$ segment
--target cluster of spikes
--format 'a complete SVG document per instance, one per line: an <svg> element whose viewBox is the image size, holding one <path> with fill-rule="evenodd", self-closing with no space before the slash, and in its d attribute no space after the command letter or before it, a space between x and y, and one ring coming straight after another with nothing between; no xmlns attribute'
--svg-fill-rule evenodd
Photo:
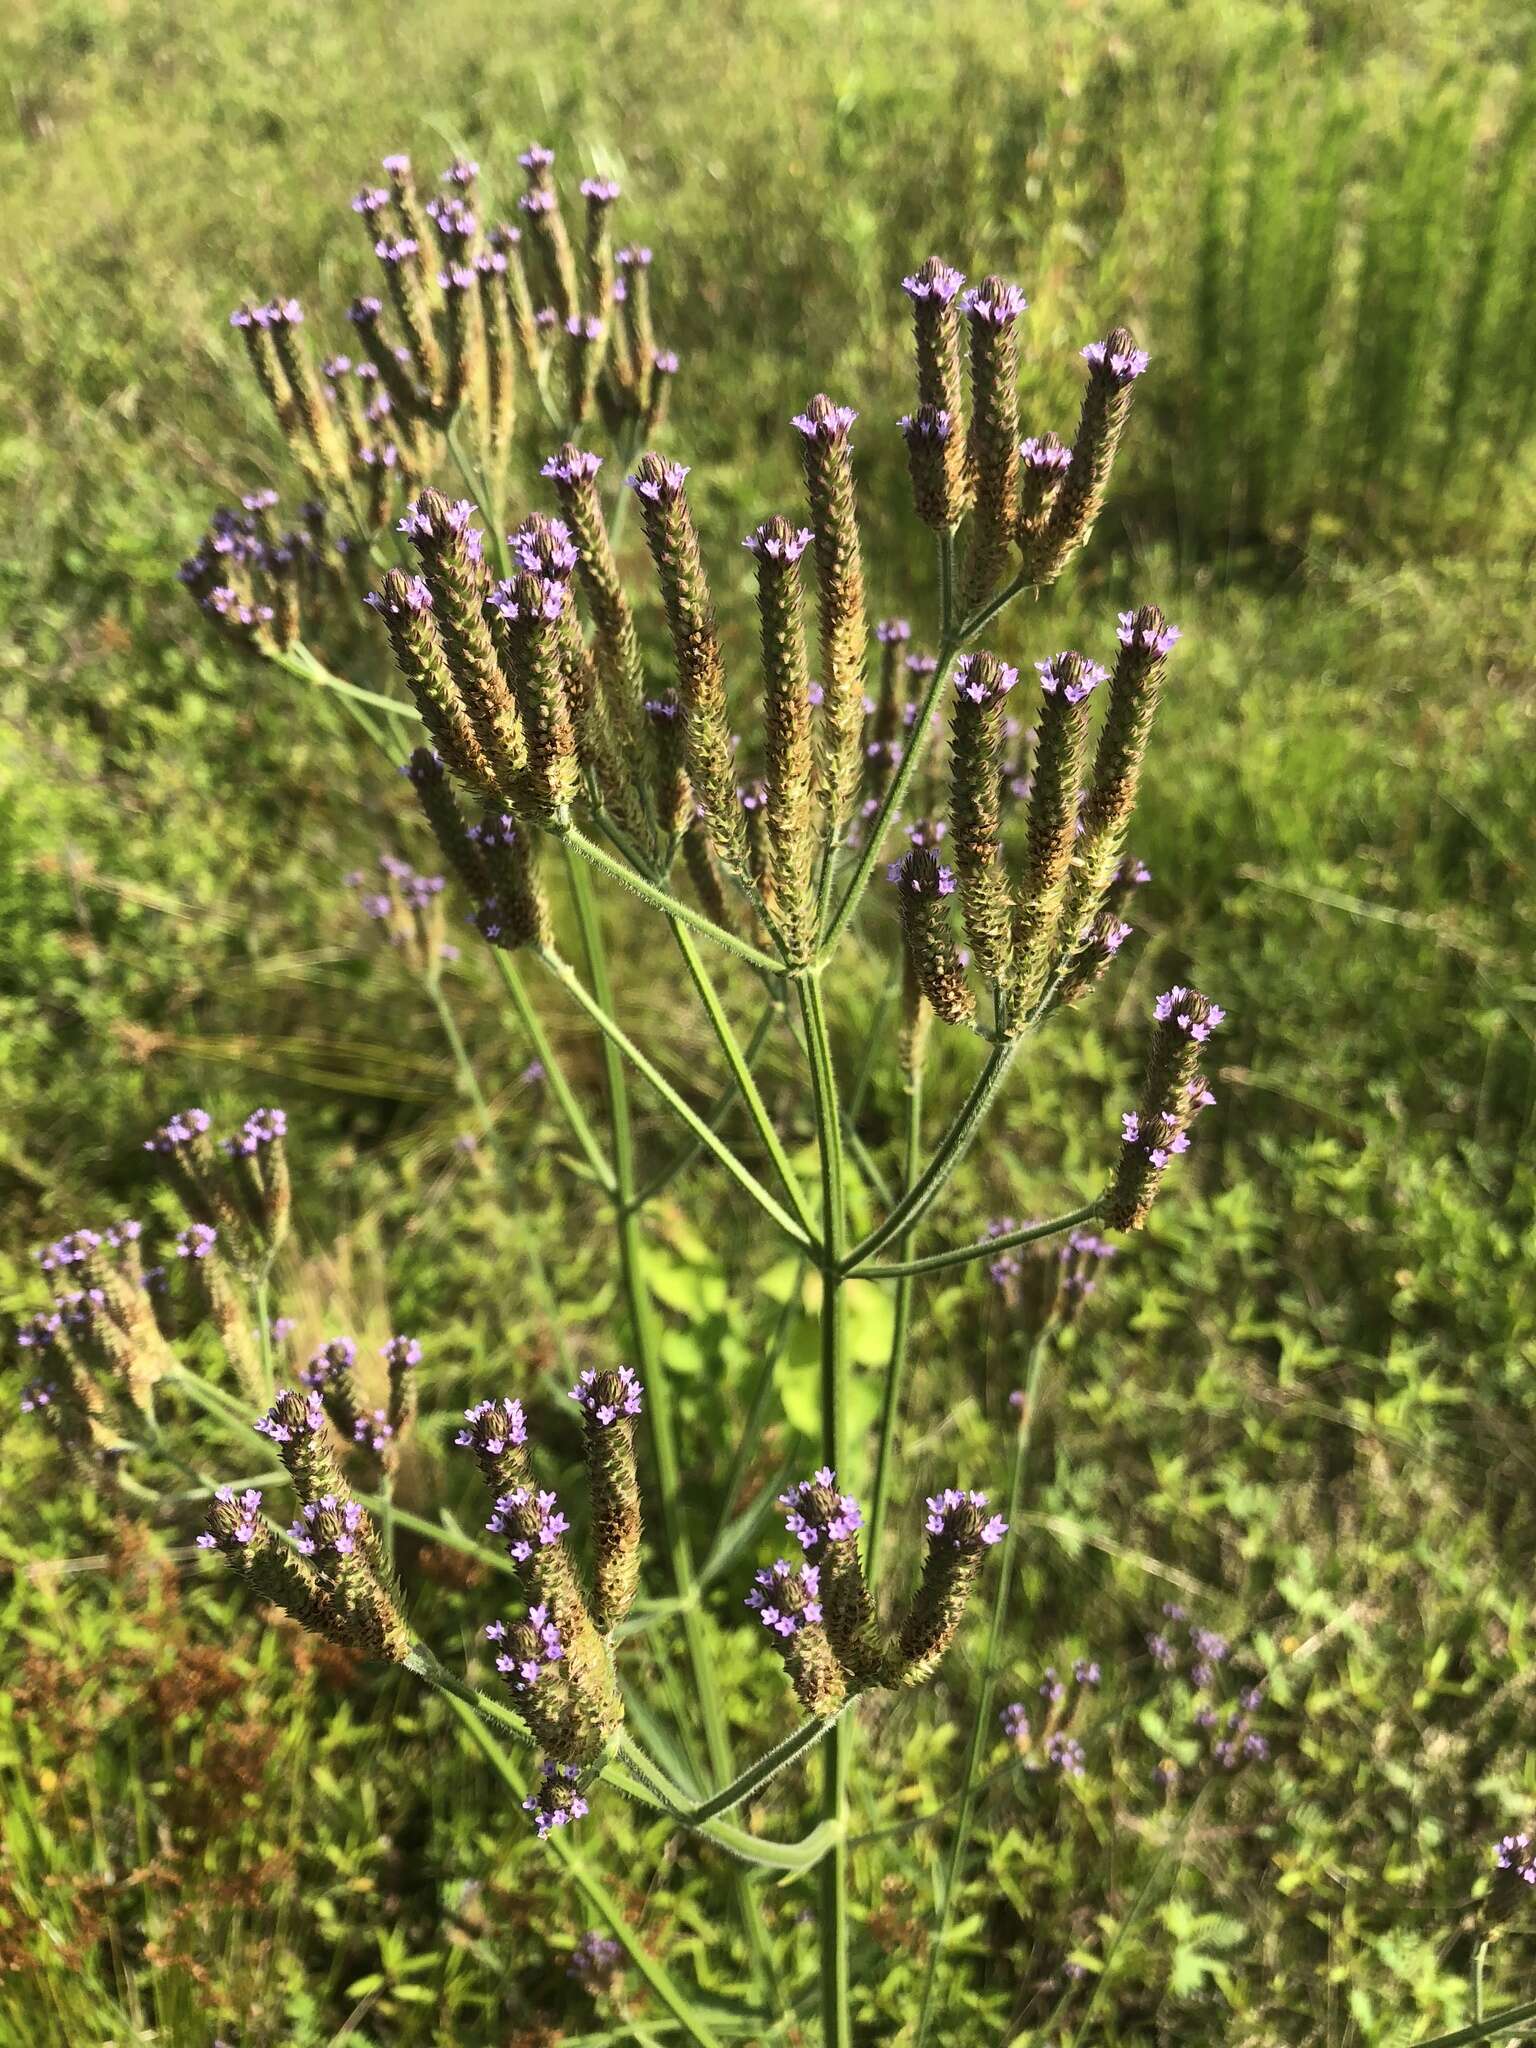
<svg viewBox="0 0 1536 2048"><path fill-rule="evenodd" d="M378 1354L384 1369L384 1400L380 1403L360 1389L357 1370L358 1348L352 1337L331 1338L317 1348L298 1377L307 1394L317 1394L328 1419L344 1445L352 1446L387 1476L397 1472L402 1451L416 1419L418 1396L416 1370L423 1356L418 1340L399 1333L388 1340Z"/></svg>
<svg viewBox="0 0 1536 2048"><path fill-rule="evenodd" d="M398 1663L410 1655L411 1643L403 1614L401 1591L371 1518L350 1489L338 1457L332 1415L320 1386L282 1390L255 1428L274 1445L293 1486L299 1511L285 1531L266 1518L259 1489L222 1488L213 1500L199 1546L223 1553L260 1598L277 1606L309 1631L368 1657Z"/></svg>
<svg viewBox="0 0 1536 2048"><path fill-rule="evenodd" d="M253 1277L266 1272L287 1231L291 1198L281 1110L257 1109L233 1133L216 1140L206 1111L191 1108L175 1115L145 1143L191 1218L146 1263L144 1226L132 1219L72 1231L38 1252L39 1269L54 1292L47 1306L21 1319L14 1340L26 1376L19 1407L49 1423L73 1458L89 1465L94 1479L110 1478L127 1444L113 1417L149 1414L155 1388L177 1364L170 1342L188 1322L211 1321L244 1388L253 1393L263 1385L244 1289Z"/></svg>
<svg viewBox="0 0 1536 2048"><path fill-rule="evenodd" d="M590 1571L584 1576L570 1541L570 1525L553 1490L539 1486L532 1464L524 1409L517 1399L481 1400L467 1411L455 1441L473 1454L493 1505L487 1529L503 1541L519 1581L525 1610L518 1620L496 1619L484 1631L515 1705L550 1760L540 1791L528 1804L541 1834L577 1816L571 1790L600 1763L624 1716L609 1647L613 1632L627 1616L638 1588L642 1522L633 1433L643 1402L642 1386L630 1367L583 1372L571 1394L581 1412L590 1512Z"/></svg>
<svg viewBox="0 0 1536 2048"><path fill-rule="evenodd" d="M957 1633L986 1551L1007 1533L1003 1517L989 1512L986 1494L950 1488L926 1500L927 1550L922 1578L898 1626L887 1635L877 1619L858 1547L863 1514L855 1498L838 1490L835 1472L825 1466L780 1497L788 1532L802 1546L799 1561L780 1559L759 1572L745 1601L774 1638L797 1696L808 1713L823 1717L838 1712L851 1695L873 1688L912 1688L932 1675Z"/></svg>
<svg viewBox="0 0 1536 2048"><path fill-rule="evenodd" d="M376 284L349 304L347 349L323 357L308 344L304 307L293 297L243 301L230 316L256 380L310 492L297 527L281 530L271 490L248 493L238 510L220 512L180 575L209 618L238 641L286 650L298 640L305 603L343 585L405 503L452 455L475 462L492 495L502 493L525 384L542 415L579 425L597 417L613 435L654 433L662 422L678 357L656 341L651 306L652 249L639 243L615 247L616 181L590 176L580 185L581 225L573 232L554 179L552 151L533 144L518 157L526 182L509 219L498 219L476 163L460 158L441 174L438 192L424 198L407 154L383 158L384 184L365 186L351 201L378 265Z"/></svg>
<svg viewBox="0 0 1536 2048"><path fill-rule="evenodd" d="M1077 1001L1102 978L1132 930L1120 913L1143 870L1125 855L1125 841L1169 653L1180 634L1154 605L1119 615L1117 653L1112 672L1071 649L1035 663L1040 693L1028 736L1034 749L1027 769L1007 751L1016 723L1007 713L1019 671L986 651L965 655L955 667L951 705L949 818L888 870L899 891L909 982L941 1020L978 1029L977 981L991 994L993 1036L1016 1036L1034 1027L1053 1005ZM1014 860L1005 846L1005 797L1022 798L1023 826ZM1103 685L1108 704L1089 766L1091 699ZM965 948L954 937L954 909L959 908Z"/></svg>

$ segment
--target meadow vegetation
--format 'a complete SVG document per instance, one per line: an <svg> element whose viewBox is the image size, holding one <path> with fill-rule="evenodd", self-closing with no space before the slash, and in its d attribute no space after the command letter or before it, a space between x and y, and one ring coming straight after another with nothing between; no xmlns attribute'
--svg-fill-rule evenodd
<svg viewBox="0 0 1536 2048"><path fill-rule="evenodd" d="M1138 951L1087 1010L1034 1041L941 1212L947 1234L1069 1208L1099 1186L1157 989L1191 981L1227 1008L1198 1150L1057 1347L1026 1473L1017 1591L995 1689L1033 1724L1027 1744L996 1728L946 1946L939 2037L948 2042L1413 2043L1536 1995L1536 1901L1494 1866L1497 1840L1532 1825L1536 1089L1531 750L1536 743L1536 148L1528 9L1496 0L1301 6L1089 0L1075 6L550 6L530 28L500 8L20 0L4 18L0 247L0 1306L20 1319L39 1298L31 1248L88 1218L150 1209L143 1140L177 1106L204 1099L225 1126L266 1100L287 1108L298 1206L282 1287L296 1358L335 1332L420 1335L430 1431L398 1497L436 1522L452 1412L504 1383L551 1409L574 1363L620 1357L623 1309L595 1201L486 957L469 946L444 979L512 1164L514 1209L432 1005L369 930L343 877L389 851L436 862L408 791L324 696L212 639L174 579L210 510L284 465L226 322L248 292L345 303L362 262L346 199L386 148L435 164L465 147L510 194L529 138L623 180L631 231L655 242L666 337L683 360L666 430L708 537L737 536L800 489L786 421L818 389L856 404L872 611L933 619L934 572L893 421L910 401L903 276L932 248L1025 285L1024 419L1069 428L1083 340L1123 318L1153 355L1112 501L1080 566L1000 634L1009 661L1101 641L1113 612L1155 598L1184 629L1136 822ZM593 1946L592 1877L728 2038L743 2039L729 1865L614 1797L552 1861L441 1700L260 1615L171 1515L149 1528L71 1481L6 1375L0 1496L0 2044L615 2044L680 2038L634 1961ZM816 1321L794 1261L752 1254L753 1212L686 1176L651 1216L646 1250L687 1457L685 1501L703 1552L726 1518L722 1456L775 1331L777 1408L741 1500L813 1448ZM852 1854L857 2040L911 2040L985 1643L976 1617L930 1690L881 1705L858 1784ZM1024 1369L1012 1288L972 1266L918 1284L901 1500L941 1465L1002 1476L1006 1395ZM655 920L607 899L620 1014L703 1103L713 1041L655 966ZM1264 1698L1264 1754L1205 1783L1184 1641L1213 1631ZM784 1689L726 1574L709 1592L732 1735L748 1755L784 1732ZM492 1589L449 1531L408 1551L443 1653L482 1625ZM890 1038L894 918L849 973L833 1039L846 1070ZM699 1731L665 1639L635 1688L686 1777ZM868 1285L851 1308L856 1420L874 1418L891 1301ZM752 671L753 565L712 546L727 652ZM902 1110L891 1062L873 1065L856 1128L878 1170L893 1169ZM767 1890L771 1953L786 1984L806 1978L808 1887ZM770 1052L762 1087L807 1181L816 1170L799 1069ZM600 1043L568 1005L551 1026L573 1083L601 1091ZM959 1100L971 1063L941 1034L929 1099ZM1047 1730L1082 1744L1082 1774L1045 1765ZM674 1142L637 1091L645 1164ZM458 1524L479 1518L471 1474L447 1466ZM776 2039L816 2040L814 1995ZM360 620L357 658L382 675L379 636Z"/></svg>

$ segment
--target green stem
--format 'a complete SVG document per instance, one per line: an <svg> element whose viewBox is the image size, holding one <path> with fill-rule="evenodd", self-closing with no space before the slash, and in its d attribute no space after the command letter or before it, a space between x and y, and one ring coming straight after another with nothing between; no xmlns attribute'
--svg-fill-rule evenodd
<svg viewBox="0 0 1536 2048"><path fill-rule="evenodd" d="M850 1701L837 1716L805 1722L744 1770L730 1783L683 1815L691 1824L699 1825L747 1801L759 1791L775 1776L834 1732L851 1705Z"/></svg>
<svg viewBox="0 0 1536 2048"><path fill-rule="evenodd" d="M589 1122L568 1081L512 956L504 948L493 948L497 967L521 1024L544 1070L547 1084L595 1178L606 1193L613 1194L615 1184L612 1167L604 1155Z"/></svg>
<svg viewBox="0 0 1536 2048"><path fill-rule="evenodd" d="M1001 1089L1018 1050L1018 1040L1009 1040L993 1048L969 1095L920 1177L883 1221L848 1255L847 1268L852 1271L896 1236L908 1230L926 1212L960 1164L994 1098Z"/></svg>
<svg viewBox="0 0 1536 2048"><path fill-rule="evenodd" d="M746 1060L696 946L684 926L674 918L671 927L693 983L705 1008L735 1084L807 1239L815 1233L815 1220Z"/></svg>
<svg viewBox="0 0 1536 2048"><path fill-rule="evenodd" d="M884 1387L879 1441L871 1499L871 1510L865 1550L868 1581L872 1590L878 1581L883 1534L894 1462L895 1431L899 1419L906 1372L914 1278L909 1274L900 1274L894 1294L892 1343ZM904 1183L909 1190L919 1176L921 1156L922 1072L920 1068L908 1077L906 1096ZM898 1251L905 1255L909 1239L904 1235L898 1242Z"/></svg>
<svg viewBox="0 0 1536 2048"><path fill-rule="evenodd" d="M836 1469L846 1469L846 1368L842 1266L846 1225L841 1119L836 1079L819 978L815 974L796 981L811 1075L822 1189L820 1345L822 1454L824 1463ZM823 2048L852 2048L849 1945L847 1811L851 1724L840 1718L826 1748L822 1789L822 1822L834 1838L832 1850L821 1865L819 1889L821 1960L820 1976Z"/></svg>
<svg viewBox="0 0 1536 2048"><path fill-rule="evenodd" d="M436 974L427 978L426 987L454 1061L460 1088L473 1104L485 1143L498 1161L509 1199L515 1201L516 1192L510 1165L498 1132L495 1117L485 1096L453 1012ZM523 1246L534 1288L562 1366L570 1362L556 1293L534 1231L523 1232Z"/></svg>
<svg viewBox="0 0 1536 2048"><path fill-rule="evenodd" d="M761 1431L775 1374L799 1305L805 1266L803 1261L797 1264L793 1280L760 1363L732 1464L722 1491L720 1509L711 1546L706 1559L706 1571L713 1560L732 1521L731 1511L749 1464L761 1441Z"/></svg>
<svg viewBox="0 0 1536 2048"><path fill-rule="evenodd" d="M1040 1383L1048 1346L1044 1332L1037 1334L1030 1347L1015 1439L1007 1511L1007 1529L1000 1552L988 1637L964 1763L959 1809L940 1887L937 1930L931 1947L917 2027L915 2048L925 2048L942 1959L963 1874L964 1859L975 1809L976 1777L992 1717L992 1703L1011 1593L1024 1472L1038 1403Z"/></svg>
<svg viewBox="0 0 1536 2048"><path fill-rule="evenodd" d="M1002 1235L979 1239L916 1259L876 1265L849 1266L861 1278L905 1278L955 1266L1018 1246L1035 1242L1090 1221L1098 1214L1098 1198L1074 1210L1043 1222L1019 1228Z"/></svg>
<svg viewBox="0 0 1536 2048"><path fill-rule="evenodd" d="M266 658L292 675L330 690L356 704L377 708L403 721L421 724L419 714L413 705L355 684L337 675L318 660L302 642L293 649L272 651ZM381 749L387 753L388 749L381 733L374 730L373 735Z"/></svg>
<svg viewBox="0 0 1536 2048"><path fill-rule="evenodd" d="M614 1038L604 1032L602 1050L612 1144L615 1212L621 1279L634 1340L637 1370L646 1389L665 1542L675 1594L690 1603L681 1610L685 1642L702 1721L711 1774L718 1780L731 1778L734 1768L728 1729L704 1616L695 1596L695 1566L682 1508L683 1483L677 1424L669 1375L661 1354L654 1305L644 1272L644 1247L635 1199L636 1177L632 1122L624 1064ZM591 884L582 862L567 848L566 861L583 949L596 1007L610 1017L614 1004L603 937ZM733 1877L740 1914L757 1973L772 1982L771 1957L762 1920L742 1872Z"/></svg>
<svg viewBox="0 0 1536 2048"><path fill-rule="evenodd" d="M603 1033L627 1058L668 1106L746 1192L793 1242L804 1246L807 1239L794 1219L676 1090L600 1004L596 1002L567 963L552 951L538 954L546 968Z"/></svg>
<svg viewBox="0 0 1536 2048"><path fill-rule="evenodd" d="M674 1156L636 1190L636 1206L643 1206L658 1196L699 1157L705 1146L700 1139L690 1137ZM775 1001L771 1001L760 1014L743 1056L748 1066L754 1064L765 1042L775 1016L782 1007ZM704 1119L709 1130L716 1135L737 1094L737 1087L734 1078L725 1084Z"/></svg>
<svg viewBox="0 0 1536 2048"><path fill-rule="evenodd" d="M698 2048L722 2048L722 2043L663 1965L647 1952L618 1903L587 1867L583 1857L556 1831L548 1837L547 1847L561 1863L615 1939L619 1941L640 1975ZM527 1788L506 1754L474 1708L449 1691L448 1703L518 1800Z"/></svg>
<svg viewBox="0 0 1536 2048"><path fill-rule="evenodd" d="M670 919L678 919L766 973L782 978L786 972L784 964L718 925L678 897L652 883L614 857L572 824L563 828L560 835L566 845L575 849L583 858L638 897L662 911Z"/></svg>
<svg viewBox="0 0 1536 2048"><path fill-rule="evenodd" d="M1412 2048L1473 2048L1473 2044L1488 2041L1528 2021L1536 2020L1536 2000L1497 2012L1464 2028L1432 2037L1415 2044Z"/></svg>

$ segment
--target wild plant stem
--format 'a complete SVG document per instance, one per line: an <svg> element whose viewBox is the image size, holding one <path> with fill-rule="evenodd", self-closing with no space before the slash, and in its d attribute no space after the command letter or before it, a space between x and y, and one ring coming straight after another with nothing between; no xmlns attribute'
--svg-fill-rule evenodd
<svg viewBox="0 0 1536 2048"><path fill-rule="evenodd" d="M818 975L812 974L796 982L810 1070L821 1174L821 1447L824 1464L846 1470L846 1366L842 1264L846 1227L846 1199L841 1122L835 1070ZM824 1823L834 1835L833 1848L820 1867L821 2004L824 2048L852 2048L848 1900L847 1805L851 1723L839 1719L825 1751L821 1809Z"/></svg>
<svg viewBox="0 0 1536 2048"><path fill-rule="evenodd" d="M847 1269L854 1270L896 1236L911 1228L933 1203L963 1159L990 1106L1003 1085L1018 1050L1019 1040L1011 1039L993 1048L967 1099L916 1182L881 1223L848 1255Z"/></svg>
<svg viewBox="0 0 1536 2048"><path fill-rule="evenodd" d="M803 1247L807 1239L793 1217L759 1181L627 1035L612 1016L590 994L566 961L551 951L539 954L547 969L612 1044L616 1046L684 1124L790 1240Z"/></svg>
<svg viewBox="0 0 1536 2048"><path fill-rule="evenodd" d="M474 1106L484 1142L498 1162L510 1197L512 1193L510 1166L498 1132L495 1117L486 1098L451 1007L436 975L427 978L428 993L453 1058L460 1088ZM535 1292L563 1367L569 1363L556 1293L540 1248L532 1232L524 1237L524 1248Z"/></svg>
<svg viewBox="0 0 1536 2048"><path fill-rule="evenodd" d="M1000 1551L987 1641L964 1763L959 1808L937 1900L939 1922L932 1942L917 2027L915 2048L924 2048L946 1943L963 1874L964 1859L975 1808L976 1777L992 1715L992 1702L1012 1586L1024 1473L1037 1409L1048 1343L1044 1332L1036 1333L1029 1350L1016 1430L1006 1516L1008 1525Z"/></svg>
<svg viewBox="0 0 1536 2048"><path fill-rule="evenodd" d="M783 963L742 940L676 896L645 879L571 824L559 833L565 845L575 849L589 863L670 918L679 920L765 972L781 978L787 972Z"/></svg>
<svg viewBox="0 0 1536 2048"><path fill-rule="evenodd" d="M1099 1203L1097 1199L1076 1209L1040 1223L1025 1226L998 1236L982 1238L916 1259L905 1259L886 1264L851 1266L849 1270L861 1278L906 1278L959 1265L1021 1245L1035 1242L1090 1221L1098 1214Z"/></svg>
<svg viewBox="0 0 1536 2048"><path fill-rule="evenodd" d="M254 1281L254 1300L260 1361L264 1394L270 1399L275 1385L270 1306L270 1276L264 1271Z"/></svg>
<svg viewBox="0 0 1536 2048"><path fill-rule="evenodd" d="M587 1118L568 1081L512 956L504 948L492 948L499 973L521 1024L544 1071L550 1091L565 1118L572 1135L601 1187L611 1195L615 1185L612 1167L603 1152Z"/></svg>
<svg viewBox="0 0 1536 2048"><path fill-rule="evenodd" d="M737 1089L799 1222L808 1238L815 1234L816 1222L802 1189L718 996L693 940L681 922L673 918L671 927L693 983L705 1008Z"/></svg>
<svg viewBox="0 0 1536 2048"><path fill-rule="evenodd" d="M636 1180L633 1129L624 1064L614 1040L605 1032L602 1043L614 1179L613 1200L621 1279L635 1346L636 1365L647 1394L665 1544L673 1591L688 1603L682 1610L683 1631L712 1775L717 1782L730 1780L735 1772L729 1735L704 1615L697 1601L694 1560L682 1508L682 1470L671 1385L661 1353L654 1306L644 1271L644 1249L635 1198ZM599 915L585 865L569 848L566 859L582 946L595 1002L605 1014L612 1014L613 995ZM743 1872L736 1871L732 1879L755 1973L773 1981L766 1931Z"/></svg>
<svg viewBox="0 0 1536 2048"><path fill-rule="evenodd" d="M637 1970L697 2048L722 2048L721 2042L662 1964L648 1953L620 1907L600 1881L590 1873L579 1851L569 1845L558 1831L551 1834L547 1846L566 1869L614 1938L618 1940ZM509 1788L520 1798L525 1787L502 1748L472 1706L449 1691L448 1702Z"/></svg>
<svg viewBox="0 0 1536 2048"><path fill-rule="evenodd" d="M895 1435L900 1413L906 1372L914 1277L904 1272L898 1277L894 1295L892 1344L886 1373L866 1551L866 1576L872 1590L879 1580L882 1541L894 1460ZM904 1136L904 1186L910 1190L921 1170L922 1073L920 1068L907 1078ZM904 1234L896 1248L904 1256L910 1240Z"/></svg>
<svg viewBox="0 0 1536 2048"><path fill-rule="evenodd" d="M637 1189L635 1199L637 1206L642 1206L662 1193L682 1173L688 1168L704 1149L703 1141L691 1136L674 1156ZM746 1064L751 1068L758 1056L781 1005L771 1001L760 1014L743 1054ZM705 1118L708 1129L716 1134L737 1095L736 1084L733 1078L723 1086Z"/></svg>

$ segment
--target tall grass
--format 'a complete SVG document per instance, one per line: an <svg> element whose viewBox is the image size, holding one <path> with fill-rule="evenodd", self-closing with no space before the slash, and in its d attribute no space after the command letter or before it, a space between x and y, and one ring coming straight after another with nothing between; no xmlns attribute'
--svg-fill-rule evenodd
<svg viewBox="0 0 1536 2048"><path fill-rule="evenodd" d="M1197 226L1184 431L1173 448L1185 540L1201 556L1259 539L1394 539L1480 533L1536 417L1536 358L1526 341L1536 305L1536 105L1528 92L1501 103L1471 66L1452 69L1403 92L1384 120L1368 88L1337 67L1298 75L1289 46L1230 67L1210 117Z"/></svg>

